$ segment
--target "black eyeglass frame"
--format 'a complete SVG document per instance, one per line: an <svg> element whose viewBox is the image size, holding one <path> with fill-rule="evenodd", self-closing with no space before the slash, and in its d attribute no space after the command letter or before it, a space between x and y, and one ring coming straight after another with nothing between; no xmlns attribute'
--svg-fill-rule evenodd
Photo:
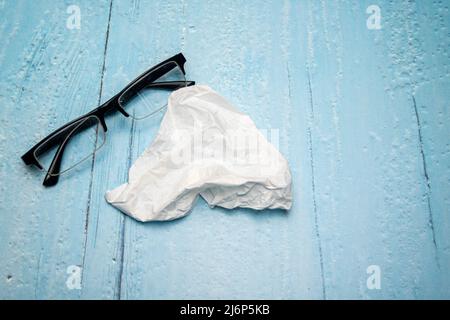
<svg viewBox="0 0 450 320"><path fill-rule="evenodd" d="M172 81L156 82L154 81L172 70L177 64L185 76L186 72L184 66L186 60L182 53L178 53L172 57L152 67L143 73L131 82L122 90L100 106L89 112L65 124L48 135L36 144L21 157L26 165L34 165L43 171L44 169L37 159L36 152L39 148L45 144L46 150L59 144L59 146L43 181L43 186L51 186L56 185L59 179L60 168L63 152L71 135L80 124L83 119L87 119L94 116L98 119L104 131L107 132L107 127L105 119L106 114L112 112L119 112L126 117L130 116L121 105L124 92L131 97L142 89L148 87L171 90L176 90L183 87L195 85L195 81ZM172 68L161 68L169 64L169 62L175 62Z"/></svg>

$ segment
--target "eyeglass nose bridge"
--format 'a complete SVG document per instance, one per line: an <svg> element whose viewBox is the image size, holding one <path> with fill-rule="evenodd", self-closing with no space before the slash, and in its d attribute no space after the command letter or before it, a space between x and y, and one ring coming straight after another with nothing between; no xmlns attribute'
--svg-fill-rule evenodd
<svg viewBox="0 0 450 320"><path fill-rule="evenodd" d="M105 133L108 129L106 123L104 113L99 112L98 114L94 114L99 120L102 127ZM116 107L120 113L122 113L125 117L129 117L129 114L118 104L117 103Z"/></svg>

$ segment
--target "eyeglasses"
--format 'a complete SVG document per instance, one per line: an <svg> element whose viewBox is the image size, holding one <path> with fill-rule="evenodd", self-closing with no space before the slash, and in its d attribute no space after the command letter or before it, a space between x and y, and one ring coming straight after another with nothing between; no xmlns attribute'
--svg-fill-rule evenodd
<svg viewBox="0 0 450 320"><path fill-rule="evenodd" d="M139 120L149 117L167 106L168 97L172 91L195 84L195 81L186 81L184 65L186 60L181 52L151 68L139 76L118 93L102 105L82 116L67 123L53 132L30 149L21 157L26 165L34 165L47 173L43 182L43 186L52 186L57 184L60 175L67 172L91 157L105 144L107 127L104 115L118 111L126 117L130 117Z"/></svg>

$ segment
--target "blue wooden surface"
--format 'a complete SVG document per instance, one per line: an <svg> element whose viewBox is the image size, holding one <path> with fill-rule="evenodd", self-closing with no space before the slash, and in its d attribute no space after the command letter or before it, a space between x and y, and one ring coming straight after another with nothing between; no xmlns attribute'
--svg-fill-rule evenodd
<svg viewBox="0 0 450 320"><path fill-rule="evenodd" d="M62 299L263 298L361 299L398 298L450 298L450 20L450 1L317 1L207 1L202 0L138 1L113 0L93 1L10 1L0 1L0 178L0 298ZM137 223L105 203L104 192L126 181L128 168L153 139L162 115L138 123L119 115L109 120L107 142L97 157L60 181L56 188L42 188L42 174L23 165L20 155L51 130L105 101L144 69L181 50L187 58L188 77L212 87L249 115L261 129L278 129L280 133L279 150L288 158L293 175L294 205L291 212L211 209L201 200L188 217L168 223ZM381 30L367 29L367 7L374 4L381 8ZM367 288L367 268L373 264L381 269L381 289ZM67 29L68 5L78 5L81 15L80 29ZM69 266L78 266L81 271L81 288L67 286Z"/></svg>

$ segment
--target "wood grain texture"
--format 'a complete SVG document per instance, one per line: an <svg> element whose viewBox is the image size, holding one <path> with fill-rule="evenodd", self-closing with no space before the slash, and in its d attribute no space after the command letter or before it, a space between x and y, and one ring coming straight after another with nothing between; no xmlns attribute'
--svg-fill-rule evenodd
<svg viewBox="0 0 450 320"><path fill-rule="evenodd" d="M105 2L86 3L83 27L78 31L66 29L66 12L67 4L50 2L8 1L1 4L3 51L1 57L1 103L2 107L1 144L1 177L2 183L1 218L1 246L2 262L0 266L2 277L0 295L4 298L75 298L80 296L80 292L67 290L65 283L68 276L66 270L69 265L82 265L86 235L85 224L89 201L90 166L89 162L62 181L58 188L45 189L41 186L43 175L24 166L19 157L48 132L98 104L99 88L107 15Z"/></svg>
<svg viewBox="0 0 450 320"><path fill-rule="evenodd" d="M175 299L194 298L353 299L450 298L450 109L450 2L441 0L425 1L330 1L320 0L284 1L116 0L64 2L0 1L0 106L0 174L1 178L0 219L0 298L127 299ZM126 182L129 167L154 138L163 114L138 122L120 115L108 118L107 142L100 152L53 188L42 188L42 174L21 164L20 154L53 129L105 101L148 67L182 50L187 58L187 77L212 87L253 118L258 127L275 135L269 135L289 161L293 177L294 205L291 212L211 209L201 199L187 218L167 223L137 223L105 202L104 192ZM381 8L381 30L368 30L366 8L374 3ZM66 29L67 7L73 3L81 9L81 29ZM381 290L368 290L366 269L372 264L381 268ZM77 266L82 269L81 288L72 290L66 286L68 266Z"/></svg>

